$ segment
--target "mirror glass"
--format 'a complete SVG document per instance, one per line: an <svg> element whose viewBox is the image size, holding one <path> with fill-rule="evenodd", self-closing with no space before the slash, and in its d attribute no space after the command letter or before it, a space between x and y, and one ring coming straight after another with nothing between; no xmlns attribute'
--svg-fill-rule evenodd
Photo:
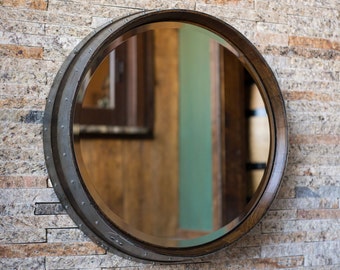
<svg viewBox="0 0 340 270"><path fill-rule="evenodd" d="M106 46L98 59L88 70L82 80L77 97L73 127L75 155L84 184L101 211L114 224L134 237L153 244L168 247L188 247L213 240L226 233L230 224L242 218L261 183L269 155L270 137L269 123L264 103L257 86L256 79L252 77L242 62L242 55L230 45L213 33L192 24L173 22L160 22L145 25L127 33Z"/></svg>

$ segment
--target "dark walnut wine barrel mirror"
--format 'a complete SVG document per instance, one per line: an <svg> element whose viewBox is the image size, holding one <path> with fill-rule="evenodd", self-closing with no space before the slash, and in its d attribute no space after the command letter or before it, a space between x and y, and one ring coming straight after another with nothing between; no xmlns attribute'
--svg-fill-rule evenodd
<svg viewBox="0 0 340 270"><path fill-rule="evenodd" d="M108 23L84 39L73 51L62 66L56 77L48 97L44 118L44 149L48 172L58 197L72 219L93 241L113 253L143 261L172 262L191 261L214 252L231 244L249 231L264 215L277 193L286 164L288 139L284 103L276 79L262 56L248 40L231 26L209 15L187 10L165 10L141 12Z"/></svg>

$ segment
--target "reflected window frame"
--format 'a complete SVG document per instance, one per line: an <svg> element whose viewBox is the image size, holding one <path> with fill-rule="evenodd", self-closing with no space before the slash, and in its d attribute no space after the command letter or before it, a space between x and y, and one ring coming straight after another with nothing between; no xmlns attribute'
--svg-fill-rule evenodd
<svg viewBox="0 0 340 270"><path fill-rule="evenodd" d="M77 100L74 119L74 132L76 136L85 137L109 137L149 139L153 137L154 115L154 80L153 71L154 67L153 50L153 33L149 31L144 33L138 33L120 44L106 56L98 66L91 67L87 73L80 88L80 94ZM107 73L108 87L110 91L106 91L103 104L98 104L101 100L91 97L97 91L94 87L90 88L92 82L96 80L101 74L97 75L96 71L106 64L109 66Z"/></svg>

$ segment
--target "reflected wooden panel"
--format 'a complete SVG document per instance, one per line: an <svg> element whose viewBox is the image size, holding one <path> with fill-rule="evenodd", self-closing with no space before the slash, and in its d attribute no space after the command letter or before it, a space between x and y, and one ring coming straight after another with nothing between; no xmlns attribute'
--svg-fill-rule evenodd
<svg viewBox="0 0 340 270"><path fill-rule="evenodd" d="M155 63L155 71L155 110L157 114L154 124L154 139L150 140L109 138L84 138L80 141L82 157L91 179L84 179L92 182L96 188L98 193L114 212L128 224L135 228L148 234L170 237L176 237L178 225L178 136L178 54L177 30L169 29L155 30L155 51L154 55Z"/></svg>

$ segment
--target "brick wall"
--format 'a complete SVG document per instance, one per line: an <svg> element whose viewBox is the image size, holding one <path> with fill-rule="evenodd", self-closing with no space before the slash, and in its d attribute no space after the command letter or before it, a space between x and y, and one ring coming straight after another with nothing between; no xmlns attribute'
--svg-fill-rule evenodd
<svg viewBox="0 0 340 270"><path fill-rule="evenodd" d="M190 0L180 1L160 0L156 1L144 0L133 1L127 0L0 0L0 269L151 269L309 269L340 269L340 211L339 207L340 187L340 39L339 0L286 0L282 1L260 0ZM209 13L226 21L250 39L263 54L275 73L281 87L287 108L290 137L290 153L288 165L279 194L266 216L251 232L229 248L218 252L209 262L198 264L164 266L138 264L107 253L93 243L82 233L65 213L50 185L44 163L42 139L42 120L45 100L57 71L67 55L81 39L108 19L139 10L156 8L190 8Z"/></svg>

